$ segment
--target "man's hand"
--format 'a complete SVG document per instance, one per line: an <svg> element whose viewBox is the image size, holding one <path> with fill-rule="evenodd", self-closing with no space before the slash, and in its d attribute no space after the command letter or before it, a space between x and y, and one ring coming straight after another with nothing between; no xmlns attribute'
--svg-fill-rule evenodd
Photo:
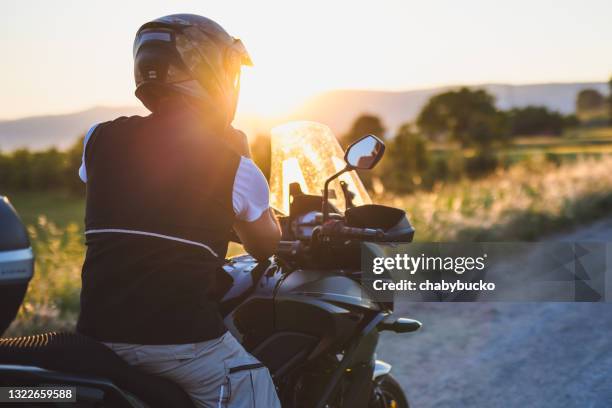
<svg viewBox="0 0 612 408"><path fill-rule="evenodd" d="M228 144L235 152L244 157L251 158L250 145L249 147L248 139L245 133L232 127L229 127L225 135L224 134L225 139Z"/></svg>
<svg viewBox="0 0 612 408"><path fill-rule="evenodd" d="M263 260L273 255L281 238L281 229L277 219L276 219L271 208L262 213L259 219L252 222L236 221L234 225L234 229L244 247L250 255L259 260Z"/></svg>

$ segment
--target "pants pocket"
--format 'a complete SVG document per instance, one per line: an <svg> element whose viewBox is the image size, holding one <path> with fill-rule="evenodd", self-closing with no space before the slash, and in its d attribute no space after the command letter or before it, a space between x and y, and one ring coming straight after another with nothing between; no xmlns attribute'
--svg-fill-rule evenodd
<svg viewBox="0 0 612 408"><path fill-rule="evenodd" d="M152 364L188 360L194 359L196 356L196 344L182 344L180 345L164 345L160 346L154 345L150 345L144 346L136 350L136 356L139 364Z"/></svg>
<svg viewBox="0 0 612 408"><path fill-rule="evenodd" d="M253 358L246 362L245 359L233 359L226 362L226 381L222 387L220 399L221 403L220 406L227 408L280 408L280 403L277 397L276 390L268 370L263 364Z"/></svg>

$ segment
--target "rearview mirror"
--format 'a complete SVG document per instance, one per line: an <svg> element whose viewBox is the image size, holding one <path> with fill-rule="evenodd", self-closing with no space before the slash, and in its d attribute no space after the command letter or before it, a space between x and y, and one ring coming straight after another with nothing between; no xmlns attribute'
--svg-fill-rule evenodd
<svg viewBox="0 0 612 408"><path fill-rule="evenodd" d="M345 161L352 169L372 169L383 156L385 148L384 142L377 137L371 134L363 137L349 146L345 154Z"/></svg>

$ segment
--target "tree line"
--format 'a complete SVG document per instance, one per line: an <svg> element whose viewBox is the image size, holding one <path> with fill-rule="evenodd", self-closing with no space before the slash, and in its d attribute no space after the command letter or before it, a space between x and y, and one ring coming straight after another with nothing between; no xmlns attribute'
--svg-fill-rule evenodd
<svg viewBox="0 0 612 408"><path fill-rule="evenodd" d="M26 149L20 149L10 153L0 153L0 194L19 190L28 191L65 190L77 193L84 193L84 185L79 178L77 173L81 163L83 135L68 150L63 151L53 148L42 151L30 151Z"/></svg>
<svg viewBox="0 0 612 408"><path fill-rule="evenodd" d="M495 150L508 144L517 136L542 135L561 135L565 129L581 125L602 125L608 122L612 123L612 102L596 90L589 89L581 91L576 97L576 114L564 115L541 106L530 106L502 111L496 107L494 97L484 90L464 87L459 89L445 92L433 96L421 110L415 121L403 124L394 134L385 139L388 147L386 157L374 171L360 172L361 177L368 188L376 190L380 187L393 192L409 192L419 188L429 188L437 181L458 179L462 177L479 177L495 169L499 164ZM85 187L76 174L81 162L83 136L69 150L61 151L54 148L33 152L23 149L8 153L0 153L0 193L12 190L39 190L60 189L83 193ZM381 119L375 115L363 114L356 119L347 133L338 138L344 148L365 134L373 134L385 138L387 130ZM258 135L252 146L253 158L268 178L270 170L270 139L268 135ZM445 154L436 153L431 146L447 146ZM609 83L612 96L612 78ZM464 150L469 150L471 154L464 154Z"/></svg>
<svg viewBox="0 0 612 408"><path fill-rule="evenodd" d="M598 91L587 88L576 95L576 114L565 115L542 106L530 106L505 110L497 109L493 95L483 90L464 87L434 95L421 110L415 121L403 124L392 137L387 138L388 153L379 167L372 172L363 172L362 177L369 188L376 187L373 181L379 178L385 189L395 192L410 192L418 188L431 188L436 181L447 181L467 177L471 178L483 176L493 171L502 164L496 152L509 144L518 136L526 137L538 135L561 136L565 129L584 126L612 125L612 77L609 82L610 95L607 99ZM345 147L365 134L386 135L386 129L380 118L374 115L364 114L357 118L349 132L341 137L341 142ZM442 147L443 153L433 151L432 146Z"/></svg>

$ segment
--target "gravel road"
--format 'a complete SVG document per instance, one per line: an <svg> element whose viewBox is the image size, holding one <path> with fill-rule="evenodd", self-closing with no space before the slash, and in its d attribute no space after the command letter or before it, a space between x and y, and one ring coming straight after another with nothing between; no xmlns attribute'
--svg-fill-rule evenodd
<svg viewBox="0 0 612 408"><path fill-rule="evenodd" d="M392 364L394 374L406 391L412 408L445 407L612 407L612 303L405 303L396 303L397 314L422 320L423 328L418 332L404 335L383 333L379 347L378 357ZM567 241L612 241L612 218L569 233L546 238Z"/></svg>

